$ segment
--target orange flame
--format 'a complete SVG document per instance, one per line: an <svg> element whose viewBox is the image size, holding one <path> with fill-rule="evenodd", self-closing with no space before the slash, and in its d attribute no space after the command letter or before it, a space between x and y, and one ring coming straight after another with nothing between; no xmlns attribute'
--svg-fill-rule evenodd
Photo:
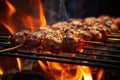
<svg viewBox="0 0 120 80"><path fill-rule="evenodd" d="M51 77L52 75L52 79L57 80L83 80L84 77L84 80L92 80L92 75L89 67L87 66L72 65L68 64L64 64L53 62L51 62L47 61L47 65L42 62L43 61L38 61L43 70L46 74L50 74ZM83 49L79 50L82 52L83 52ZM76 56L74 53L73 56ZM49 54L51 54L50 52Z"/></svg>
<svg viewBox="0 0 120 80"><path fill-rule="evenodd" d="M29 15L27 16L23 16L22 15L21 20L25 26L28 30L31 30L31 32L37 31L38 30L38 26L35 24L39 24L35 22L37 22L36 18L35 20L34 17L33 17Z"/></svg>
<svg viewBox="0 0 120 80"><path fill-rule="evenodd" d="M21 62L20 58L16 58L18 66L19 71L23 70L21 69L22 67L21 66Z"/></svg>
<svg viewBox="0 0 120 80"><path fill-rule="evenodd" d="M13 5L9 2L7 1L9 0L5 0L5 1L8 6L9 10L8 16L11 17L16 11L16 10Z"/></svg>
<svg viewBox="0 0 120 80"><path fill-rule="evenodd" d="M39 10L40 14L39 15L40 22L40 26L46 26L47 22L46 21L45 15L43 10L43 6L42 5L41 0L40 0L39 5Z"/></svg>
<svg viewBox="0 0 120 80"><path fill-rule="evenodd" d="M39 3L37 4L38 6L39 11L38 9L39 13L39 18L35 18L35 17L30 15L24 16L21 17L21 21L22 21L26 28L31 30L31 32L38 31L39 27L42 26L46 26L47 24L46 19L44 14L44 10L43 9L41 0L40 1L38 0L37 1L36 3ZM31 1L31 3L32 3L32 2Z"/></svg>
<svg viewBox="0 0 120 80"><path fill-rule="evenodd" d="M38 61L43 70L46 74L50 74L50 76L53 76L51 77L55 79L53 80L83 80L84 77L84 80L92 80L92 77L90 69L88 66L82 66L76 65L64 64L53 62L51 62L47 61L47 65L45 65L42 61ZM75 56L74 54L73 56Z"/></svg>
<svg viewBox="0 0 120 80"><path fill-rule="evenodd" d="M47 67L42 61L38 60L38 62L45 73L46 71L47 73L48 68L47 70Z"/></svg>
<svg viewBox="0 0 120 80"><path fill-rule="evenodd" d="M87 66L82 66L81 69L82 75L83 73L84 80L92 80L91 72L89 67Z"/></svg>
<svg viewBox="0 0 120 80"><path fill-rule="evenodd" d="M2 21L2 23L11 33L15 33L16 32L16 28L14 26L12 22L12 16L16 11L16 10L12 4L7 0L5 0L5 2L7 5L9 10L8 11L6 17L5 15L6 19L5 21Z"/></svg>
<svg viewBox="0 0 120 80"><path fill-rule="evenodd" d="M98 71L97 80L102 80L103 75L104 73L104 69L101 69Z"/></svg>
<svg viewBox="0 0 120 80"><path fill-rule="evenodd" d="M0 75L3 75L3 71L1 67L0 68Z"/></svg>
<svg viewBox="0 0 120 80"><path fill-rule="evenodd" d="M20 25L21 23L22 21L22 23L24 26L23 27L19 26L21 27L15 25L19 25L14 23L16 22L13 21L13 15L15 14L16 10L14 6L7 0L5 0L5 2L8 8L5 14L6 14L4 18L5 19L1 21L3 22L0 22L1 23L10 31L10 33L14 34L15 33L19 31L21 30L19 29L28 29L32 31L30 32L38 31L40 26L46 26L47 24L45 16L43 9L42 3L41 0L36 0L36 1L38 8L39 14L38 12L39 17L37 18L32 15L29 15L29 13L26 17L26 15L18 16L16 17L20 20L22 20L17 22L19 23L20 21Z"/></svg>
<svg viewBox="0 0 120 80"><path fill-rule="evenodd" d="M3 22L1 23L11 32L9 33L13 33L11 34L15 33L15 30L10 27L7 23Z"/></svg>
<svg viewBox="0 0 120 80"><path fill-rule="evenodd" d="M69 64L62 64L54 62L47 62L47 65L45 65L42 61L38 61L38 62L42 68L44 72L45 72L52 75L54 78L54 80L82 80L84 77L84 80L92 80L91 71L90 73L90 68L86 66L71 65ZM39 1L40 0L36 0L38 1L39 15L39 19L35 18L33 18L35 17L30 15L24 16L19 16L21 20L25 26L25 28L30 29L32 33L33 32L36 31L39 27L40 26L46 26L47 24L45 16L43 9L42 3L41 0ZM9 0L5 0L5 2L7 5L9 9L7 17L7 22L6 20L1 23L12 33L12 34L18 31L17 27L18 28L19 27L14 26L14 24L12 20L12 17L13 15L16 11L13 5L9 2L7 1ZM21 72L21 62L19 58L16 58L18 63L18 67ZM83 52L82 48L80 51ZM75 56L74 53L73 56Z"/></svg>
<svg viewBox="0 0 120 80"><path fill-rule="evenodd" d="M61 80L82 80L82 74L80 68L80 66L76 65L70 65L66 64L65 68L64 66L62 72L60 79ZM57 78L55 79L57 80Z"/></svg>

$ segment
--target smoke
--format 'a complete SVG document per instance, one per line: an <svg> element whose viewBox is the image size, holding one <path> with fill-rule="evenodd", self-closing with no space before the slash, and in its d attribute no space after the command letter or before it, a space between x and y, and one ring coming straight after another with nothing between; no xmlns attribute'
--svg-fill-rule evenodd
<svg viewBox="0 0 120 80"><path fill-rule="evenodd" d="M100 0L92 0L94 1L88 0L43 0L43 4L45 13L47 20L48 24L52 24L59 21L65 20L69 20L71 18L83 18L91 16L98 16L100 13Z"/></svg>
<svg viewBox="0 0 120 80"><path fill-rule="evenodd" d="M46 0L42 2L44 3L43 4L46 17L47 21L48 24L52 24L56 22L64 20L68 20L69 19L68 15L66 11L66 8L64 2L65 4L65 0Z"/></svg>

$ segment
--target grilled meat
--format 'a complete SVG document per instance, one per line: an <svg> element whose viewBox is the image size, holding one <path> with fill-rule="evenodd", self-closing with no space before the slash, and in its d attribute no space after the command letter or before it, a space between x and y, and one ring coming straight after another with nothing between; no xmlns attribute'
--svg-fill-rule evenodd
<svg viewBox="0 0 120 80"><path fill-rule="evenodd" d="M30 31L28 30L23 30L19 32L17 32L17 33L12 35L11 42L14 46L15 45L21 44L27 41L27 38L30 33Z"/></svg>
<svg viewBox="0 0 120 80"><path fill-rule="evenodd" d="M62 38L61 34L60 34L53 30L49 28L45 28L47 29L43 28L45 29L42 33L43 36L42 40L42 44L41 44L44 50L54 52L59 52L61 50L61 46ZM41 29L40 30L41 32Z"/></svg>
<svg viewBox="0 0 120 80"><path fill-rule="evenodd" d="M36 32L34 32L29 34L27 37L27 39L25 43L26 47L30 48L28 49L36 48L41 45L42 35L40 31Z"/></svg>
<svg viewBox="0 0 120 80"><path fill-rule="evenodd" d="M115 24L119 27L117 28L120 29L120 18L115 18L117 19L114 19Z"/></svg>
<svg viewBox="0 0 120 80"><path fill-rule="evenodd" d="M63 51L68 52L72 52L76 51L79 45L79 39L81 39L74 34L72 32L70 29L66 29L64 37L62 41L62 47Z"/></svg>
<svg viewBox="0 0 120 80"><path fill-rule="evenodd" d="M96 41L103 41L107 39L107 35L111 33L112 32L117 32L119 31L119 27L117 26L119 21L115 19L111 19L111 18L107 16L107 17L102 16L98 18L91 17L90 19L90 17L83 20L79 19L76 19L69 22L59 22L50 26L44 27L40 27L39 31L37 32L32 32L32 33L28 30L23 30L13 35L12 39L11 37L11 42L15 45L22 44L24 41L25 46L31 49L33 48L37 48L37 47L41 46L43 50L47 51L56 52L64 51L65 52L73 52L79 49L79 51L82 47L80 42L81 40Z"/></svg>

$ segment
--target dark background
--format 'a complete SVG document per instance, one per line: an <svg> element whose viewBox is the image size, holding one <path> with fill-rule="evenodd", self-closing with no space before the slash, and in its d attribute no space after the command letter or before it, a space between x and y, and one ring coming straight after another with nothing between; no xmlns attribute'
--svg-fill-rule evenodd
<svg viewBox="0 0 120 80"><path fill-rule="evenodd" d="M67 20L71 18L84 18L92 16L98 17L102 15L107 15L113 17L120 17L120 5L119 0L42 0L42 2L45 14L47 21L48 24L52 24L62 20ZM19 16L23 16L28 14L34 16L36 19L39 15L37 10L38 10L36 5L39 0L8 0L11 4L15 6L16 9L17 7L17 11L15 15ZM6 13L5 13L8 8L5 3L5 0L0 0L0 20L6 19L6 17L4 17L8 14Z"/></svg>
<svg viewBox="0 0 120 80"><path fill-rule="evenodd" d="M97 16L95 17L103 15L108 15L114 17L119 17L120 15L120 4L119 0L66 0L66 3L67 11L71 18L72 17L82 17L82 18L90 16Z"/></svg>

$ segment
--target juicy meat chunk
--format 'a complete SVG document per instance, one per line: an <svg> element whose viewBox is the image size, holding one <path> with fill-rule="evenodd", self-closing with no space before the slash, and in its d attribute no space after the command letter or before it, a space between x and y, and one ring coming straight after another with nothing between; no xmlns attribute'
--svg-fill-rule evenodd
<svg viewBox="0 0 120 80"><path fill-rule="evenodd" d="M36 32L31 33L29 36L28 35L25 45L26 43L26 47L31 48L29 49L35 48L41 45L41 43L42 35L40 31Z"/></svg>
<svg viewBox="0 0 120 80"><path fill-rule="evenodd" d="M40 27L38 32L31 32L28 30L23 30L19 32L18 32L12 36L11 41L14 45L18 45L24 43L24 46L30 49L36 48L40 46L43 51L58 52L62 51L67 52L74 52L81 49L83 45L83 44L79 43L82 41L80 40L93 41L103 41L107 39L108 34L111 34L113 32L118 32L120 28L120 18L112 18L108 16L101 16L97 18L93 17L89 17L84 19L73 19L69 22L64 21L56 23L52 25L48 25L45 27Z"/></svg>
<svg viewBox="0 0 120 80"><path fill-rule="evenodd" d="M30 31L28 30L23 30L21 31L16 33L12 35L11 42L12 44L17 45L21 44L27 41L27 38L30 33Z"/></svg>
<svg viewBox="0 0 120 80"><path fill-rule="evenodd" d="M42 45L41 43L43 50L54 52L59 52L61 49L61 45L62 39L61 34L59 34L53 30L51 28L50 30L48 29L47 28L46 32L44 32L42 40Z"/></svg>
<svg viewBox="0 0 120 80"><path fill-rule="evenodd" d="M73 34L72 34L70 30L67 30L65 34L65 38L64 36L62 43L62 47L63 51L68 52L73 52L77 51L77 50L79 46L79 38L77 37Z"/></svg>

